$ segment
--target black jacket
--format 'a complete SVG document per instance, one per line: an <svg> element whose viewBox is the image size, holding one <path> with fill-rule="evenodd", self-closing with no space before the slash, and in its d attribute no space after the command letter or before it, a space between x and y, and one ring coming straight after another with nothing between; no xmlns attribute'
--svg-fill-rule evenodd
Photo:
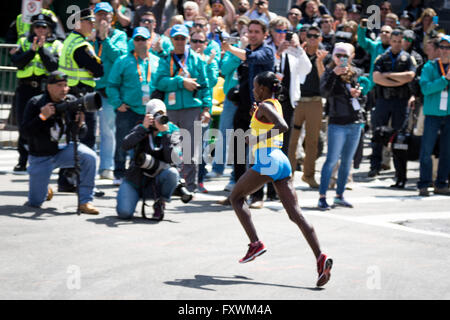
<svg viewBox="0 0 450 320"><path fill-rule="evenodd" d="M352 103L352 98L350 92L347 87L345 82L341 78L334 73L333 69L327 67L320 80L320 89L322 97L327 98L327 103L325 109L326 114L329 116L329 124L335 124L344 125L354 123L362 122L362 109L363 104L361 99L358 99L362 108L359 111L354 110ZM357 75L356 74L350 83L353 89L356 86Z"/></svg>
<svg viewBox="0 0 450 320"><path fill-rule="evenodd" d="M34 156L52 156L58 154L58 142L64 132L68 140L71 136L70 129L77 124L71 121L74 115L67 112L63 114L56 114L44 121L38 116L41 112L40 109L48 103L53 102L50 97L47 91L44 93L34 97L27 103L21 128L21 132L27 140L29 148L29 153ZM79 131L79 137L81 138L86 134L87 128L84 124ZM75 99L74 96L68 95L66 99Z"/></svg>
<svg viewBox="0 0 450 320"><path fill-rule="evenodd" d="M156 159L175 167L181 163L181 138L179 130L171 130L155 137L152 135L151 131L139 124L133 128L129 134L123 139L121 147L126 151L134 148L134 157L143 152L151 155ZM135 164L135 160L133 158L125 174L125 179L137 188L146 187L153 179L145 175L143 170ZM179 129L174 124L168 123L173 128Z"/></svg>

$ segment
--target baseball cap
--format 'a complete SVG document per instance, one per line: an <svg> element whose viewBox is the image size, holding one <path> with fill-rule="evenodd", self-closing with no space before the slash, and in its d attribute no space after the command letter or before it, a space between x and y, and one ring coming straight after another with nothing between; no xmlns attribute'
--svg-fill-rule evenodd
<svg viewBox="0 0 450 320"><path fill-rule="evenodd" d="M403 33L403 37L407 39L410 39L414 41L415 39L415 34L413 30L405 30Z"/></svg>
<svg viewBox="0 0 450 320"><path fill-rule="evenodd" d="M113 11L113 7L107 2L101 2L97 3L94 9L94 13L96 13L100 11L104 11L108 13L114 12Z"/></svg>
<svg viewBox="0 0 450 320"><path fill-rule="evenodd" d="M333 56L339 53L343 53L350 57L353 53L354 52L354 48L351 44L347 43L340 42L336 43L332 54Z"/></svg>
<svg viewBox="0 0 450 320"><path fill-rule="evenodd" d="M170 37L174 37L178 35L181 35L187 38L188 36L189 38L189 33L188 29L185 25L179 24L175 24L171 29L170 33Z"/></svg>
<svg viewBox="0 0 450 320"><path fill-rule="evenodd" d="M445 35L441 37L440 42L445 41L449 43L450 45L450 35Z"/></svg>
<svg viewBox="0 0 450 320"><path fill-rule="evenodd" d="M135 37L140 36L146 38L144 39L149 39L151 36L149 30L145 27L136 27L133 32L132 38L134 39Z"/></svg>
<svg viewBox="0 0 450 320"><path fill-rule="evenodd" d="M64 73L61 71L56 70L52 72L51 72L47 78L47 84L54 84L63 81L67 81L68 76Z"/></svg>
<svg viewBox="0 0 450 320"><path fill-rule="evenodd" d="M165 104L162 100L158 99L152 99L146 103L146 113L149 114L154 115L159 112L167 113L166 112L166 108Z"/></svg>

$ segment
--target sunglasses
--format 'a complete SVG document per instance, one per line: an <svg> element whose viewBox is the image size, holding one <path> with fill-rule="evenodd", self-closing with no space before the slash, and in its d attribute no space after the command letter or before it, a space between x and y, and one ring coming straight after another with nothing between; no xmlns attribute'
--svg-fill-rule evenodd
<svg viewBox="0 0 450 320"><path fill-rule="evenodd" d="M192 39L191 38L191 43L198 43L202 44L206 43L206 40Z"/></svg>
<svg viewBox="0 0 450 320"><path fill-rule="evenodd" d="M307 38L311 39L312 38L318 39L320 36L319 34L307 34L307 36L306 34Z"/></svg>
<svg viewBox="0 0 450 320"><path fill-rule="evenodd" d="M141 19L140 22L145 23L150 23L150 24L155 22L155 20L151 19Z"/></svg>
<svg viewBox="0 0 450 320"><path fill-rule="evenodd" d="M342 54L337 53L337 54L334 55L339 59L343 58L347 58L348 60L349 56L348 55Z"/></svg>
<svg viewBox="0 0 450 320"><path fill-rule="evenodd" d="M438 47L442 50L450 50L450 46L440 46Z"/></svg>
<svg viewBox="0 0 450 320"><path fill-rule="evenodd" d="M205 24L195 23L194 22L193 27L198 27L203 28L207 25Z"/></svg>
<svg viewBox="0 0 450 320"><path fill-rule="evenodd" d="M146 41L147 39L143 37L139 36L138 36L134 38L134 41L140 42L141 41Z"/></svg>
<svg viewBox="0 0 450 320"><path fill-rule="evenodd" d="M282 34L285 33L283 34L287 33L288 30L286 29L274 29L275 32L279 34Z"/></svg>
<svg viewBox="0 0 450 320"><path fill-rule="evenodd" d="M187 38L182 36L176 36L172 38L176 41L186 41Z"/></svg>
<svg viewBox="0 0 450 320"><path fill-rule="evenodd" d="M408 38L404 37L403 39L406 41L411 42L412 44L413 40L412 38Z"/></svg>

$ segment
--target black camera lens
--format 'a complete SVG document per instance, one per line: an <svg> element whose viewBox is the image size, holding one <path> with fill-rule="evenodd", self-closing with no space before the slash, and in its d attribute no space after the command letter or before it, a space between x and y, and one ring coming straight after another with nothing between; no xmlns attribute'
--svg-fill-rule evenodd
<svg viewBox="0 0 450 320"><path fill-rule="evenodd" d="M291 31L287 31L286 34L286 41L291 41L293 36L293 32Z"/></svg>

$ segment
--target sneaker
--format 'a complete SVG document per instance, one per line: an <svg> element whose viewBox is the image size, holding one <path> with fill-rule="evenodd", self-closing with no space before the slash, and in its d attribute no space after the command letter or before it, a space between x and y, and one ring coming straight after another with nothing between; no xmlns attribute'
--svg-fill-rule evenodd
<svg viewBox="0 0 450 320"><path fill-rule="evenodd" d="M205 188L203 183L198 183L198 192L204 193L208 193L208 190Z"/></svg>
<svg viewBox="0 0 450 320"><path fill-rule="evenodd" d="M329 258L324 254L321 254L317 261L317 270L319 275L318 278L316 285L317 286L319 287L325 285L329 280L331 276L330 272L333 264L333 260Z"/></svg>
<svg viewBox="0 0 450 320"><path fill-rule="evenodd" d="M318 202L318 208L322 211L330 210L331 208L326 201L326 198L320 198Z"/></svg>
<svg viewBox="0 0 450 320"><path fill-rule="evenodd" d="M301 179L302 179L302 181L306 182L311 188L315 189L319 188L319 184L316 181L314 177L307 177L303 175Z"/></svg>
<svg viewBox="0 0 450 320"><path fill-rule="evenodd" d="M26 166L26 165L17 164L13 169L14 172L25 172L27 171Z"/></svg>
<svg viewBox="0 0 450 320"><path fill-rule="evenodd" d="M368 176L368 177L372 177L370 178L377 176L379 174L379 170L375 169L373 169L369 171Z"/></svg>
<svg viewBox="0 0 450 320"><path fill-rule="evenodd" d="M225 186L224 191L226 191L231 192L233 189L235 185L235 182L233 181L231 181Z"/></svg>
<svg viewBox="0 0 450 320"><path fill-rule="evenodd" d="M113 180L114 180L114 177L113 170L103 169L105 170L101 170L100 175L99 174L100 178L100 179Z"/></svg>
<svg viewBox="0 0 450 320"><path fill-rule="evenodd" d="M348 202L342 197L335 197L333 203L336 206L346 207L349 208L353 208L353 205Z"/></svg>
<svg viewBox="0 0 450 320"><path fill-rule="evenodd" d="M422 188L420 189L419 190L419 196L428 197L429 195L429 193L428 188Z"/></svg>
<svg viewBox="0 0 450 320"><path fill-rule="evenodd" d="M76 193L76 186L72 185L68 185L68 184L66 185L58 185L58 192L65 192L72 193Z"/></svg>
<svg viewBox="0 0 450 320"><path fill-rule="evenodd" d="M54 195L53 191L51 187L48 187L48 191L46 199L46 201L51 201Z"/></svg>
<svg viewBox="0 0 450 320"><path fill-rule="evenodd" d="M152 218L154 219L152 220L162 221L164 217L165 203L161 200L157 200L153 205L154 212Z"/></svg>
<svg viewBox="0 0 450 320"><path fill-rule="evenodd" d="M205 177L207 179L213 179L218 178L222 176L223 175L214 171L210 171L212 172L207 173Z"/></svg>
<svg viewBox="0 0 450 320"><path fill-rule="evenodd" d="M106 192L102 191L96 187L93 190L95 198L96 197L102 197L106 194L104 193Z"/></svg>
<svg viewBox="0 0 450 320"><path fill-rule="evenodd" d="M450 196L450 189L448 188L436 188L435 186L434 190L434 194L436 194Z"/></svg>
<svg viewBox="0 0 450 320"><path fill-rule="evenodd" d="M266 249L264 245L261 241L257 241L253 243L248 244L249 248L246 255L241 259L240 258L239 263L245 263L254 260L257 256L261 255L266 252Z"/></svg>
<svg viewBox="0 0 450 320"><path fill-rule="evenodd" d="M114 178L113 183L114 186L120 186L123 181L123 179L121 178Z"/></svg>

